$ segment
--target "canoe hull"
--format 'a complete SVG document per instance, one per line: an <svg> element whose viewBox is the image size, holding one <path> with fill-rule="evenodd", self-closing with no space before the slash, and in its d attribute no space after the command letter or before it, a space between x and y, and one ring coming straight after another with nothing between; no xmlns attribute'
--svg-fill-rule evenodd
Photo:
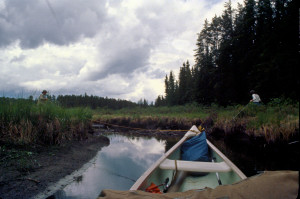
<svg viewBox="0 0 300 199"><path fill-rule="evenodd" d="M168 192L181 192L194 189L202 189L207 187L214 188L220 185L221 180L222 185L234 183L247 178L232 162L211 143L207 140L210 156L214 158L215 166L214 163L208 163L209 167L216 166L216 170L212 168L211 172L196 172L195 174L195 169L199 168L199 171L203 171L200 169L202 163L196 162L191 162L191 167L195 163L194 167L193 172L190 172L188 166L189 164L180 161L180 147L182 143L198 131L197 127L193 126L189 132L177 143L149 168L137 181L131 188L130 190L144 190L152 183L159 185L163 184L168 177L169 181L169 187ZM217 169L220 164L222 164L230 169ZM172 162L174 162L174 168L167 165L172 165ZM207 168L207 163L203 162L203 163ZM212 172L214 171L219 171L217 172Z"/></svg>

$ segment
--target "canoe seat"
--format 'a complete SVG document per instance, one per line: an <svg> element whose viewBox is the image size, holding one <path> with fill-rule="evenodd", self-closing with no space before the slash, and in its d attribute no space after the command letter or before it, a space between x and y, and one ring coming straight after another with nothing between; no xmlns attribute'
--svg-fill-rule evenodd
<svg viewBox="0 0 300 199"><path fill-rule="evenodd" d="M176 164L177 164L177 170L183 171L198 172L227 172L231 170L231 168L224 162L206 162L192 161L176 160L177 163L176 163L175 165L175 160L166 159L159 165L160 169L165 169L176 170Z"/></svg>

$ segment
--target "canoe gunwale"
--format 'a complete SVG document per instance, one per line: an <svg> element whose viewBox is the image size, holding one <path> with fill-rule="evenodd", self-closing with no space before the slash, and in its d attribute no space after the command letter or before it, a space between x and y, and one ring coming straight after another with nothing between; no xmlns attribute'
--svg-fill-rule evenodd
<svg viewBox="0 0 300 199"><path fill-rule="evenodd" d="M179 141L169 150L160 157L148 170L144 172L142 176L136 181L130 189L131 191L135 190L139 190L139 188L143 186L143 185L149 177L155 170L157 168L177 149L179 147L190 137L191 137L196 135L195 131L200 133L198 129L194 124L191 129L185 134L183 138ZM208 140L206 140L211 150L215 151L215 152L231 169L234 172L242 179L246 179L247 178L239 168L235 165L219 150Z"/></svg>

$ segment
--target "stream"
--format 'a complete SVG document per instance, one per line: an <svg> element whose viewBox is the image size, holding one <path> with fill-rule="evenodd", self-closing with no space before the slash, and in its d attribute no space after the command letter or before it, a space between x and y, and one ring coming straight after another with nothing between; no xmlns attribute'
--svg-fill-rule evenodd
<svg viewBox="0 0 300 199"><path fill-rule="evenodd" d="M49 197L47 198L60 199L95 199L103 189L128 190L134 183L165 151L167 145L167 140L145 137L126 136L118 134L108 134L107 136L110 140L110 145L101 149L89 165L79 174L81 175L74 176L72 182Z"/></svg>

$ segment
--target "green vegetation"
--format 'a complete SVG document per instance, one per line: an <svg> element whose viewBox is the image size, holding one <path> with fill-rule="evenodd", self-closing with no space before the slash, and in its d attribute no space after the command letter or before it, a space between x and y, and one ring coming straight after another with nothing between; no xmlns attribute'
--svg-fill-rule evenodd
<svg viewBox="0 0 300 199"><path fill-rule="evenodd" d="M64 140L81 139L85 136L86 130L92 117L92 113L90 109L84 108L64 108L54 103L50 102L38 105L33 100L27 99L14 99L1 97L0 100L0 141L15 144L44 144L48 145L61 144Z"/></svg>
<svg viewBox="0 0 300 199"><path fill-rule="evenodd" d="M131 128L154 129L189 129L192 124L203 125L209 129L215 128L228 129L232 129L237 126L243 126L247 134L251 134L257 136L263 135L266 139L271 140L279 138L287 139L296 132L299 132L299 102L294 102L287 99L272 99L268 104L259 106L253 104L222 107L215 104L208 106L199 105L195 103L178 106L138 106L119 109L103 108L92 109L79 107L75 108L65 108L52 102L38 105L32 100L28 99L20 99L0 98L0 142L16 144L29 144L58 145L68 140L85 138L90 127L91 121L96 121L104 123L115 124Z"/></svg>
<svg viewBox="0 0 300 199"><path fill-rule="evenodd" d="M123 108L118 110L114 110L106 108L102 109L103 108L99 108L94 111L94 114L93 119L97 119L99 118L106 119L110 119L118 117L128 117L135 118L150 117L154 117L161 118L159 117L180 118L189 118L189 119L197 117L198 118L204 118L208 116L209 112L207 107L202 107L195 104L187 104L189 105L179 106L174 106L170 107L166 106L156 107L151 106L143 107L127 108Z"/></svg>
<svg viewBox="0 0 300 199"><path fill-rule="evenodd" d="M245 133L256 136L261 136L265 137L267 141L279 139L288 140L290 136L296 133L299 133L299 103L291 104L280 104L274 105L274 101L272 101L264 106L258 106L253 104L249 104L246 108L241 106L231 107L227 108L222 111L218 112L218 117L214 126L222 129L234 128L233 127L240 125L245 127ZM234 114L238 114L233 110L242 110L239 114L234 116Z"/></svg>
<svg viewBox="0 0 300 199"><path fill-rule="evenodd" d="M0 102L0 165L5 166L9 162L14 161L17 165L19 172L28 172L40 166L35 159L36 150L30 147L37 145L48 146L58 145L62 144L66 141L75 139L78 140L83 139L87 136L87 132L91 127L91 121L101 123L117 125L111 127L127 128L127 130L145 130L149 134L161 130L187 130L193 125L203 125L209 133L214 129L222 129L225 133L232 132L237 128L242 127L242 132L252 136L264 137L267 142L271 141L282 140L288 141L293 135L299 136L299 102L294 102L290 100L277 98L271 100L268 104L259 106L253 104L222 107L215 104L209 106L205 106L194 103L178 106L138 106L119 109L99 107L95 109L87 108L66 108L56 104L58 102L50 102L38 105L31 99L13 99L1 97Z"/></svg>
<svg viewBox="0 0 300 199"><path fill-rule="evenodd" d="M121 125L119 126L146 128L156 128L163 129L168 127L172 129L184 128L189 129L191 124L204 124L206 128L213 129L211 128L232 129L237 126L244 126L246 134L251 134L257 136L265 136L267 140L274 140L278 138L287 139L292 135L299 131L299 102L293 104L290 100L274 99L267 104L259 106L251 103L245 106L240 105L234 106L222 107L214 105L208 107L195 104L190 104L182 106L176 106L148 107L124 108L119 110L105 109L97 109L94 111L93 120L100 122Z"/></svg>

